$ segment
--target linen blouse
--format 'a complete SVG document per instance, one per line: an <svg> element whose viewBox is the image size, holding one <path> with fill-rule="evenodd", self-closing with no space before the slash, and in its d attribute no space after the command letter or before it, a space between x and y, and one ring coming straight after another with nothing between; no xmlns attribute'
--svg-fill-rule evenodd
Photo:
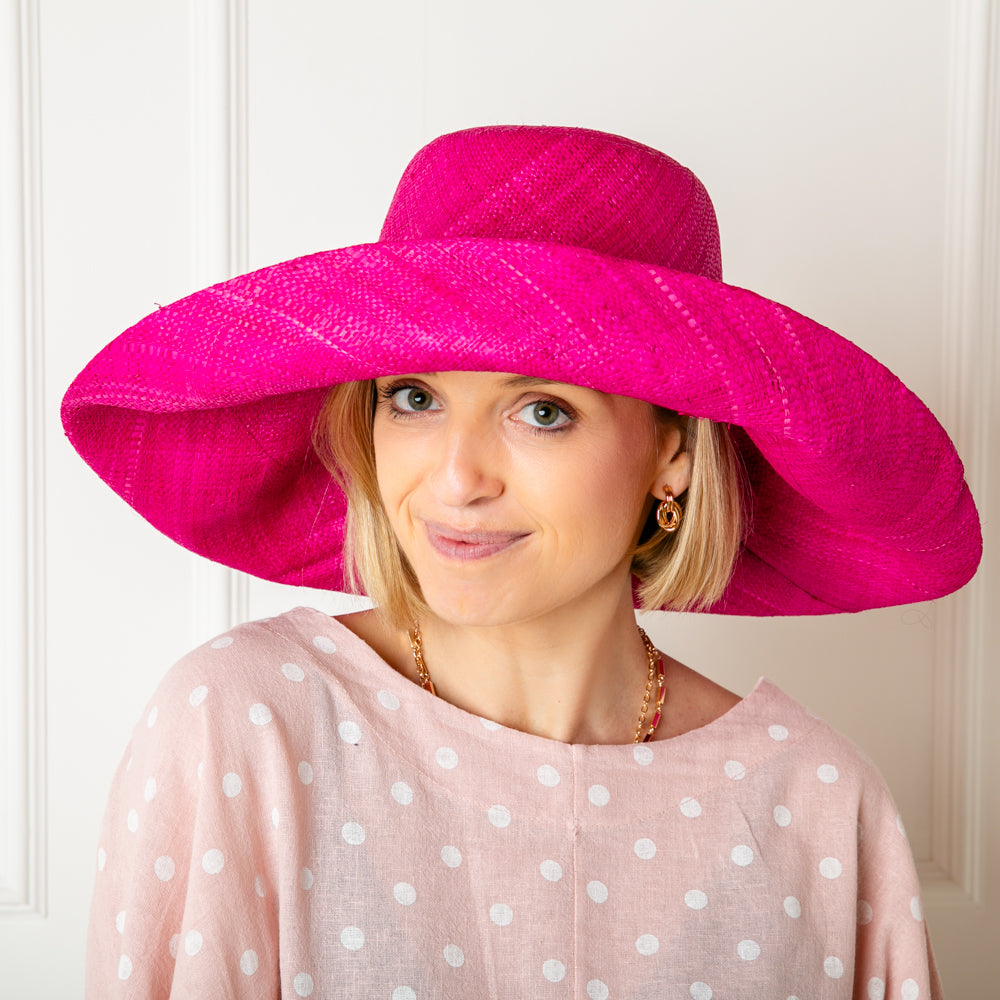
<svg viewBox="0 0 1000 1000"><path fill-rule="evenodd" d="M169 671L137 724L114 780L100 841L88 939L87 996L160 998L588 998L925 1000L940 995L905 829L878 770L855 747L765 679L725 715L702 728L657 743L619 746L565 744L509 729L439 700L402 676L334 618L300 607L276 618L243 625L195 650Z"/></svg>

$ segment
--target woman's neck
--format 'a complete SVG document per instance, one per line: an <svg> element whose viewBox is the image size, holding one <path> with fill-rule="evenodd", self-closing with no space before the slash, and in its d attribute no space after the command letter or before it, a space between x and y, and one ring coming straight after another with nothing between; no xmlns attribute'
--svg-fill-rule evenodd
<svg viewBox="0 0 1000 1000"><path fill-rule="evenodd" d="M543 617L497 626L454 625L431 615L420 622L424 662L439 697L467 711L521 731L566 743L621 744L633 740L648 677L649 658L635 621L630 591L612 606L591 607L578 604L553 611ZM395 668L416 682L417 672L406 632L379 627L368 612L343 618L344 623L378 651Z"/></svg>

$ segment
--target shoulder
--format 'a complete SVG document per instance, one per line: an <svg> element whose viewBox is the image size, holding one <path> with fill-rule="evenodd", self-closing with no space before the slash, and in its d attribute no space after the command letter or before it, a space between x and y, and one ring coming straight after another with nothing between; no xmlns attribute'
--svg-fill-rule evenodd
<svg viewBox="0 0 1000 1000"><path fill-rule="evenodd" d="M155 729L162 733L182 731L193 737L196 729L204 737L241 732L244 725L259 726L275 720L294 723L347 697L343 682L365 666L365 646L334 619L310 608L298 608L276 617L244 623L203 643L178 660L164 675L136 727L136 736Z"/></svg>
<svg viewBox="0 0 1000 1000"><path fill-rule="evenodd" d="M878 804L879 808L895 810L887 784L877 766L855 742L769 681L764 678L733 712L738 716L740 738L755 748L763 777L769 775L804 799L816 804L828 802L838 808L862 811Z"/></svg>

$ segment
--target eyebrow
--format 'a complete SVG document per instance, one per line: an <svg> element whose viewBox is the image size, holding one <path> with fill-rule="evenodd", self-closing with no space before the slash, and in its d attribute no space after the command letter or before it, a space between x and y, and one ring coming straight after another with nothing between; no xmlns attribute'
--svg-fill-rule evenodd
<svg viewBox="0 0 1000 1000"><path fill-rule="evenodd" d="M537 377L517 375L512 375L505 379L503 384L508 387L527 387L536 385L551 384L555 384L560 385L565 384L556 380Z"/></svg>

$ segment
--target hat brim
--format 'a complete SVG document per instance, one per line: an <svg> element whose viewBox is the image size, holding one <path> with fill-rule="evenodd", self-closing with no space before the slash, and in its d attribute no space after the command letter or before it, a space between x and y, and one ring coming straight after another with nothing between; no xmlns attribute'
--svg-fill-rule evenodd
<svg viewBox="0 0 1000 1000"><path fill-rule="evenodd" d="M388 374L454 370L489 370L536 376L632 397L733 426L752 492L751 527L727 592L709 611L728 614L816 614L857 610L934 599L969 581L982 554L979 521L954 445L926 406L882 365L847 339L774 301L723 282L560 244L471 238L359 245L296 258L201 290L151 314L106 346L75 380L63 399L63 424L73 445L104 481L157 528L197 554L268 580L331 590L344 589L342 558L345 498L313 452L310 434L329 386Z"/></svg>

